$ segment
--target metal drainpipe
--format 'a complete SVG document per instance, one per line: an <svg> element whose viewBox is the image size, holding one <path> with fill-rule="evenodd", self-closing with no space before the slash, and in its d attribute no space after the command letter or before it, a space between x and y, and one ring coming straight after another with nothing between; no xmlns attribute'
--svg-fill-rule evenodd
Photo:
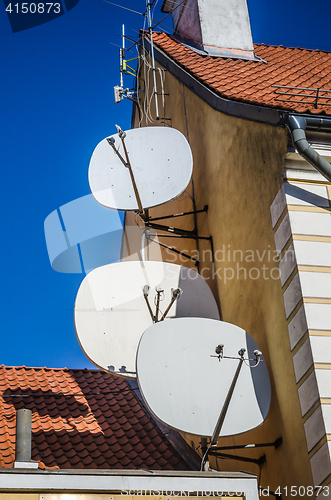
<svg viewBox="0 0 331 500"><path fill-rule="evenodd" d="M291 133L294 146L295 146L299 154L303 157L325 177L329 181L331 181L331 165L312 148L307 141L305 131L307 127L313 130L326 131L331 132L331 120L314 117L308 117L289 115L287 125Z"/></svg>
<svg viewBox="0 0 331 500"><path fill-rule="evenodd" d="M16 414L16 436L15 459L16 462L31 462L31 419L32 411L25 409L19 409Z"/></svg>

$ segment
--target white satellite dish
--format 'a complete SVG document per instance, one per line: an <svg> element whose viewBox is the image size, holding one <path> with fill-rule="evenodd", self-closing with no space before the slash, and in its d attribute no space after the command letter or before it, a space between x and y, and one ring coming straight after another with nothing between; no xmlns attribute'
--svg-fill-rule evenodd
<svg viewBox="0 0 331 500"><path fill-rule="evenodd" d="M220 416L225 406L230 389L240 362L239 350L246 349L244 357L252 360L244 360L229 403L221 429L220 436L227 436L239 434L250 430L262 424L269 410L271 393L269 377L266 364L263 360L254 368L249 368L248 364L254 365L256 357L254 351L259 351L256 343L243 329L225 322L196 318L182 318L154 324L145 331L140 340L137 355L137 378L142 395L151 411L160 421L173 428L191 434L208 437L213 436ZM214 350L218 346L223 352L224 356L218 360Z"/></svg>
<svg viewBox="0 0 331 500"><path fill-rule="evenodd" d="M169 318L180 317L203 317L219 319L218 309L210 288L205 281L195 270L171 263L152 261L127 261L97 268L85 277L77 293L74 316L76 333L82 349L91 362L103 370L111 371L126 377L136 378L135 361L138 344L142 334L153 322L152 315L156 316L159 321L170 305L164 323L170 323ZM179 287L182 291L181 299L173 301L172 296ZM160 312L156 314L157 297L161 299L159 303ZM145 297L143 291L144 286L146 294L149 287L149 295ZM154 290L158 286L158 293Z"/></svg>
<svg viewBox="0 0 331 500"><path fill-rule="evenodd" d="M125 166L115 151L115 149L126 163L127 153L142 207L145 209L160 205L177 197L185 190L191 178L193 161L190 147L186 139L178 130L167 127L146 127L129 130L124 133L125 139L121 140L121 134L115 134L101 141L94 150L89 167L89 182L91 191L97 202L106 207L119 210L140 210L131 176L130 169Z"/></svg>

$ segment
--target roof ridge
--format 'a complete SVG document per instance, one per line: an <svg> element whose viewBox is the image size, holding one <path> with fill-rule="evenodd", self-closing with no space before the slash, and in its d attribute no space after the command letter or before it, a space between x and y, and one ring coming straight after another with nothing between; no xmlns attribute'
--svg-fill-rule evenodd
<svg viewBox="0 0 331 500"><path fill-rule="evenodd" d="M12 369L17 370L21 369L30 370L34 370L41 371L39 370L52 371L72 371L76 372L80 371L87 372L98 372L107 373L109 372L104 372L99 369L95 368L96 369L84 368L69 368L65 367L61 368L55 368L45 367L47 366L40 367L20 365L14 366L16 365L8 365L0 364L0 368L8 370Z"/></svg>
<svg viewBox="0 0 331 500"><path fill-rule="evenodd" d="M321 49L316 48L316 49L302 47L300 46L289 46L281 44L269 44L262 42L260 43L253 43L254 47L256 46L260 47L263 46L268 47L281 48L295 50L299 50L311 52L322 52L331 55L331 50Z"/></svg>
<svg viewBox="0 0 331 500"><path fill-rule="evenodd" d="M320 48L307 48L299 46L289 46L281 44L261 42L254 42L253 45L256 46L260 46L280 48L289 49L295 50L296 49L304 51L315 52L322 52L327 54L331 54L331 50ZM162 35L169 38L173 40L180 45L183 45L181 41L176 36L176 34L170 34L163 31L153 31L153 35L157 35L158 36ZM149 36L149 32L145 30L140 30L140 32ZM189 46L185 45L185 47L190 48ZM200 54L203 55L210 55L208 54Z"/></svg>

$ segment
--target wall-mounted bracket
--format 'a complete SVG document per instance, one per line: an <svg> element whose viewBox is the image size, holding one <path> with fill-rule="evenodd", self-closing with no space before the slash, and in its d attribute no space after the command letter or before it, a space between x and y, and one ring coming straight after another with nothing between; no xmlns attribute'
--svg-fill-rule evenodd
<svg viewBox="0 0 331 500"><path fill-rule="evenodd" d="M195 230L191 231L186 230L178 228L167 226L159 224L156 224L148 220L146 221L145 222L145 226L157 230L159 230L172 233L178 235L189 237L194 239L197 237L196 232Z"/></svg>
<svg viewBox="0 0 331 500"><path fill-rule="evenodd" d="M269 443L248 444L246 445L227 446L221 447L214 447L211 449L218 451L236 449L248 449L262 447L273 447L276 449L281 445L283 441L281 436L274 441L275 442Z"/></svg>
<svg viewBox="0 0 331 500"><path fill-rule="evenodd" d="M184 216L197 214L199 213L208 212L208 205L205 205L203 209L199 210L195 210L193 211L175 214L168 215L159 217L151 217L150 216L149 221L153 222L158 220L162 220L171 218L175 218Z"/></svg>
<svg viewBox="0 0 331 500"><path fill-rule="evenodd" d="M150 239L148 240L151 241L157 244L163 248L165 248L171 251L188 259L192 261L197 267L199 264L199 259L196 259L185 253L178 250L174 248L164 244L156 240L155 240L149 236L146 236L146 239ZM159 235L154 235L157 236Z"/></svg>
<svg viewBox="0 0 331 500"><path fill-rule="evenodd" d="M266 462L266 458L265 454L260 457L257 459L252 458L248 457L244 457L235 455L227 454L215 451L214 452L213 449L207 452L207 456L208 455L216 456L218 458L235 460L254 463L260 466L264 464Z"/></svg>

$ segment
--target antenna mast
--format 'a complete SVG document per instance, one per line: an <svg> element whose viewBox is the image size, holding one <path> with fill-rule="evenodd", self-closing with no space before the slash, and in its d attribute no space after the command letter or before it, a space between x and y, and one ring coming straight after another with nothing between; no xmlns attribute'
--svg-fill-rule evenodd
<svg viewBox="0 0 331 500"><path fill-rule="evenodd" d="M123 90L123 61L125 57L125 27L123 23L122 28L122 47L120 50L120 86Z"/></svg>
<svg viewBox="0 0 331 500"><path fill-rule="evenodd" d="M156 78L155 71L156 73L155 62L154 54L153 37L152 25L151 10L151 6L154 2L150 3L149 0L147 0L147 13L149 32L150 36L151 50L152 63L153 75L154 95L155 99L156 119L159 120L159 114L157 98Z"/></svg>
<svg viewBox="0 0 331 500"><path fill-rule="evenodd" d="M136 77L135 70L126 63L137 58L125 60L125 27L123 23L122 28L122 46L120 49L120 84L114 87L114 95L115 103L120 103L123 99L123 97L133 100L134 92L128 88L124 88L123 74L130 74ZM131 71L127 70L127 66L131 70Z"/></svg>

